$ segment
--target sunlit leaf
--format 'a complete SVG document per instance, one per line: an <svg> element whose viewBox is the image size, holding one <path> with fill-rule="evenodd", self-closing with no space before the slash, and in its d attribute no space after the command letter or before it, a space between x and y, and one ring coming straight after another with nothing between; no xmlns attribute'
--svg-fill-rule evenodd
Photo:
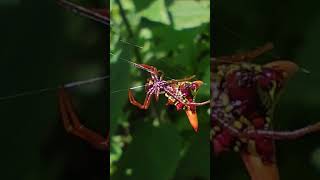
<svg viewBox="0 0 320 180"><path fill-rule="evenodd" d="M155 0L148 8L140 12L139 15L148 19L152 21L159 22L167 25L170 23L169 18L165 5L165 1L163 0Z"/></svg>
<svg viewBox="0 0 320 180"><path fill-rule="evenodd" d="M208 23L210 20L210 1L193 1L189 0L185 1L177 0L173 2L173 4L169 7L169 11L171 12L173 20L174 28L178 30L196 27L204 23Z"/></svg>

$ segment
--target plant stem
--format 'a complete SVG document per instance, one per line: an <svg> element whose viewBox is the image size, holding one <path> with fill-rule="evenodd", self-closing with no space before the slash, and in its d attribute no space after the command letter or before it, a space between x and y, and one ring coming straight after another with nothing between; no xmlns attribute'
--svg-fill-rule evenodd
<svg viewBox="0 0 320 180"><path fill-rule="evenodd" d="M127 18L121 2L120 0L116 0L116 2L118 5L120 10L120 14L122 18L127 30L129 35L129 39L134 39L134 34L130 24ZM142 63L141 55L137 47L136 46L132 47L134 48L134 52L137 59L137 63L139 64L143 64Z"/></svg>

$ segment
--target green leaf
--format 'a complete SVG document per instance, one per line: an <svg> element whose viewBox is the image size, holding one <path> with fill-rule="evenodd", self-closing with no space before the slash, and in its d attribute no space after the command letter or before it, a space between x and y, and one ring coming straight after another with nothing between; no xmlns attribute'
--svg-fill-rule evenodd
<svg viewBox="0 0 320 180"><path fill-rule="evenodd" d="M145 9L149 7L151 3L153 3L154 0L140 0L132 2L134 3L136 10L136 12L140 12L140 11Z"/></svg>
<svg viewBox="0 0 320 180"><path fill-rule="evenodd" d="M190 29L186 29L182 31L179 31L175 30L171 27L160 24L153 26L151 29L153 33L154 37L152 38L156 40L154 46L151 50L156 53L159 52L167 52L171 51L180 53L181 54L185 52L187 53L186 57L190 58L191 56L190 55L192 51L191 52L185 49L191 46L194 47L194 43L193 43L195 36L199 33L199 29L198 28ZM179 61L175 58L174 57L174 61L167 64L169 64L173 63L180 64L190 64L186 60L182 58L181 63L175 63Z"/></svg>
<svg viewBox="0 0 320 180"><path fill-rule="evenodd" d="M209 23L210 19L210 1L186 1L176 0L169 8L169 10L172 15L174 26L175 29L180 30L188 28L193 28L199 26L204 23Z"/></svg>
<svg viewBox="0 0 320 180"><path fill-rule="evenodd" d="M158 127L154 127L151 123L147 123L141 122L142 123L137 123L136 130L133 134L133 140L124 153L119 165L119 169L117 171L115 175L112 179L117 180L117 179L136 180L165 180L172 179L175 173L176 168L178 164L180 151L182 142L182 139L179 135L174 126L170 125L162 125Z"/></svg>
<svg viewBox="0 0 320 180"><path fill-rule="evenodd" d="M123 112L123 108L124 106L128 101L127 91L119 91L121 90L128 89L129 85L129 63L119 60L119 59L124 57L126 53L122 52L124 53L118 54L117 52L115 56L111 56L112 62L118 62L110 64L110 70L111 68L110 77L110 83L112 86L110 87L111 91L110 96L110 133L111 136L116 129L119 124L118 120L123 120L127 118ZM121 76L121 81L120 79Z"/></svg>
<svg viewBox="0 0 320 180"><path fill-rule="evenodd" d="M143 17L144 17L151 21L158 22L168 25L170 24L170 22L169 18L168 13L166 10L165 4L164 0L156 0L147 8L139 13L140 16Z"/></svg>
<svg viewBox="0 0 320 180"><path fill-rule="evenodd" d="M194 135L188 142L190 142L190 146L187 148L184 156L180 161L177 171L175 179L188 179L192 178L197 177L205 179L210 179L210 155L211 151L209 137L210 126L208 122L206 122L204 127L203 125L200 132L199 130L199 133Z"/></svg>

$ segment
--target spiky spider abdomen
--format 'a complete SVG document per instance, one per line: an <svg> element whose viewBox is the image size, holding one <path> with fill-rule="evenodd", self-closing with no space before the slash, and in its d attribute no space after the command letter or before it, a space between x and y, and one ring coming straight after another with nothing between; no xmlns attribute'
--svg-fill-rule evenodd
<svg viewBox="0 0 320 180"><path fill-rule="evenodd" d="M212 97L213 95L212 108L212 130L214 150L216 154L232 149L235 151L246 151L250 153L257 154L265 161L272 161L274 152L273 144L273 140L256 134L253 136L243 136L246 132L254 130L271 130L270 124L272 117L274 104L276 97L282 88L284 80L283 72L268 67L264 67L259 65L246 63L240 63L236 64L222 64L215 67L212 78L213 86Z"/></svg>
<svg viewBox="0 0 320 180"><path fill-rule="evenodd" d="M175 105L177 110L185 109L188 108L192 111L194 111L196 110L196 106L194 105L189 105L188 107L184 104L188 104L194 102L195 100L196 93L200 85L198 81L190 82L186 81L188 82L180 82L172 84L169 84L166 88L165 95L168 99L168 105Z"/></svg>

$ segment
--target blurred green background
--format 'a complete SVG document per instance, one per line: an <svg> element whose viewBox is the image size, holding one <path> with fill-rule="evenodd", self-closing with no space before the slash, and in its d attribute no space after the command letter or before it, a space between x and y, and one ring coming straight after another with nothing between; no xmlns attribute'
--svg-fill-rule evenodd
<svg viewBox="0 0 320 180"><path fill-rule="evenodd" d="M208 100L210 92L209 80L210 76L210 45L210 36L209 32L210 26L210 1L178 0L138 0L134 1L126 0L110 0L111 29L110 34L111 39L110 48L111 53L110 58L110 99L110 118L111 138L110 163L111 179L152 180L184 179L189 180L210 180L210 164L209 121L208 106L198 107L199 133L195 134L184 111L176 111L175 107L165 105L167 100L162 94L158 103L153 98L149 110L141 110L128 102L128 88L143 85L150 75L131 65L126 60L151 65L164 72L167 79L172 78L177 79L195 75L197 80L203 80L206 84L200 88L197 98L198 102ZM138 88L133 91L138 102L143 102L146 93L144 88ZM123 20L127 19L128 24Z"/></svg>
<svg viewBox="0 0 320 180"><path fill-rule="evenodd" d="M320 114L319 110L320 100L320 83L319 85L320 73L319 69L320 63L319 59L320 25L319 1L303 1L293 0L289 1L263 0L259 1L251 0L236 1L226 0L215 0L213 10L215 31L214 48L215 56L230 55L236 52L251 49L270 41L274 43L275 49L257 61L259 63L270 61L276 57L291 60L312 73L307 74L300 71L289 82L281 98L275 113L274 128L280 130L290 130L300 128L313 123L320 121ZM320 178L320 150L319 133L307 136L298 140L277 142L277 156L281 179L284 180L301 179L316 180ZM249 178L238 154L230 152L213 159L213 173L215 179L238 180Z"/></svg>
<svg viewBox="0 0 320 180"><path fill-rule="evenodd" d="M1 0L0 5L0 20L1 24L0 33L1 46L0 51L0 69L1 83L0 96L10 95L24 91L48 87L54 87L60 84L105 75L108 64L106 60L106 35L104 26L73 14L58 6L54 0L43 1L39 0ZM78 138L66 133L62 125L58 110L57 97L56 92L13 99L6 101L0 101L1 123L0 137L1 141L0 159L1 169L0 179L24 179L28 180L43 179L106 179L108 167L106 162L108 154L96 150ZM106 136L108 122L107 91L106 82L101 82L67 91L72 95L75 107L83 123L88 127ZM100 8L106 7L106 1L73 0L73 2L89 7Z"/></svg>

